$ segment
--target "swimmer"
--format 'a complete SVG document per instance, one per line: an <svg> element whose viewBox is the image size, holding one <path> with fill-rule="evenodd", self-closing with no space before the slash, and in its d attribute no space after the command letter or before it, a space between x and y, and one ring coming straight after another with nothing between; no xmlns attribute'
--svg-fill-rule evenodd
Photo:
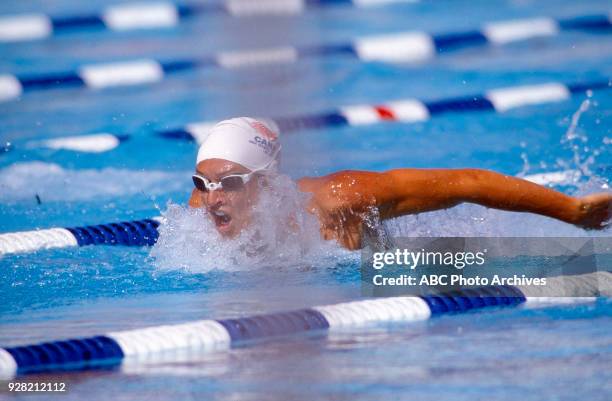
<svg viewBox="0 0 612 401"><path fill-rule="evenodd" d="M365 220L374 210L381 221L404 215L449 208L464 202L474 203L487 207L510 211L535 213L563 221L587 229L603 229L610 218L612 209L612 193L591 194L578 199L522 179L480 169L417 169L403 168L380 172L346 170L319 177L305 177L297 181L298 190L311 195L305 208L319 219L321 236L327 240L335 240L344 247L352 250L361 248ZM250 224L252 207L258 198L259 191L266 190L266 177L276 174L280 155L279 128L270 120L242 117L219 122L212 129L199 148L193 181L195 185L189 201L190 207L205 208L219 233L224 237L233 238Z"/></svg>

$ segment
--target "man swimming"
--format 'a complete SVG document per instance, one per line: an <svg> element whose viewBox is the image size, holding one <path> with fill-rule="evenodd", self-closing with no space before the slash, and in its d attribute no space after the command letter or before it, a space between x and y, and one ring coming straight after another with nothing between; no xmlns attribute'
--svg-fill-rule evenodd
<svg viewBox="0 0 612 401"><path fill-rule="evenodd" d="M447 208L466 202L503 210L535 213L550 217L588 229L603 229L612 214L612 193L593 194L578 198L517 178L479 169L412 169L407 168L378 172L346 170L320 177L305 177L297 181L298 190L311 195L306 209L318 218L322 237L327 240L334 240L348 249L362 248L364 221L374 213L382 220L406 215ZM199 148L193 181L195 185L189 201L190 207L205 208L219 233L225 237L234 238L252 222L251 212L260 192L266 188L266 179L276 173L280 154L279 131L276 125L268 120L241 117L223 121L214 126Z"/></svg>

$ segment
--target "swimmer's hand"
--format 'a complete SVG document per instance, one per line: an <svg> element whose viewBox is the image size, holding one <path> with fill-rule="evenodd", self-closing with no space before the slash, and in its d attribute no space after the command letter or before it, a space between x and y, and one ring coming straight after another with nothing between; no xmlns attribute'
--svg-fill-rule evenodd
<svg viewBox="0 0 612 401"><path fill-rule="evenodd" d="M578 198L579 204L575 221L573 223L576 225L586 229L602 229L610 225L610 220L612 216L612 193L597 193Z"/></svg>

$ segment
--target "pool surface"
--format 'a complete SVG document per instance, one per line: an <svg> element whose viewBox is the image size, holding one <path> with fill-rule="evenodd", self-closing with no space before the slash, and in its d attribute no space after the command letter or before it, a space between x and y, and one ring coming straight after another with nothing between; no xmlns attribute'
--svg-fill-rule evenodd
<svg viewBox="0 0 612 401"><path fill-rule="evenodd" d="M0 104L0 232L87 225L165 216L160 242L153 247L91 246L0 256L0 347L194 320L238 317L360 299L360 252L350 252L320 240L306 215L304 237L280 240L272 235L267 245L277 247L276 257L251 260L231 245L222 245L186 207L197 148L194 142L158 136L198 121L213 121L240 115L287 117L319 115L351 105L378 105L399 99L418 99L424 102L471 97L493 89L554 82L574 85L605 82L598 89L576 91L567 98L499 112L456 109L415 123L380 121L371 124L310 127L282 134L282 172L292 178L326 174L342 169L385 170L398 167L483 168L520 176L572 170L571 178L548 184L571 195L608 190L612 176L611 123L612 92L606 84L612 75L612 30L608 28L572 29L502 45L465 46L416 63L368 62L346 54L324 54L295 61L233 68L207 67L174 72L155 82L98 89L58 84L32 90ZM296 336L215 352L114 369L39 376L69 384L64 399L87 399L381 400L408 399L427 400L610 400L612 393L612 300L603 298L594 303L541 309L502 309L444 317L417 324L397 324ZM611 13L609 1L510 1L425 0L363 8L342 4L308 8L297 15L236 17L220 13L201 13L181 20L177 27L114 32L95 26L57 31L47 39L0 43L0 74L30 77L77 71L82 65L144 59L168 61L210 57L224 51L296 46L300 48L347 43L360 36L416 31L438 34L475 31L487 22L542 17L561 19ZM452 209L399 218L384 224L390 234L433 236L611 236L612 228L592 233L540 216L496 211L473 205L462 205ZM39 12L59 17L97 14L111 2L29 1L0 3L0 15ZM43 140L96 133L129 136L114 148L96 153L44 147ZM302 200L294 191L286 204L270 205L272 220L290 213L288 207ZM295 190L287 178L278 185ZM48 395L36 394L27 399L45 399Z"/></svg>

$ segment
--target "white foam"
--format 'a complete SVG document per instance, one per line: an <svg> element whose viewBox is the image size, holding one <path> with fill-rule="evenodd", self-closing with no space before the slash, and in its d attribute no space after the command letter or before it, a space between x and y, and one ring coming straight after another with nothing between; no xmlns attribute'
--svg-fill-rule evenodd
<svg viewBox="0 0 612 401"><path fill-rule="evenodd" d="M158 228L160 234L157 242L150 252L156 266L163 270L183 269L190 272L201 273L214 270L235 271L243 271L264 268L299 268L305 265L327 267L334 267L339 260L357 258L360 254L346 251L333 242L321 240L318 222L315 217L305 211L306 195L298 191L295 183L284 175L270 181L271 189L262 191L258 201L252 208L252 225L234 239L221 238L206 212L202 209L193 209L171 203L164 213L165 222ZM295 222L292 228L287 227L290 220Z"/></svg>
<svg viewBox="0 0 612 401"><path fill-rule="evenodd" d="M148 195L160 194L184 189L189 187L189 172L137 171L124 169L108 168L97 170L91 169L75 170L63 168L57 164L40 162L29 162L25 163L16 163L0 170L0 201L13 201L32 200L38 194L42 201L68 201L93 199L101 197L119 198L144 192Z"/></svg>
<svg viewBox="0 0 612 401"><path fill-rule="evenodd" d="M605 236L612 232L612 226L597 232L587 231L567 223L540 215L497 210L473 204L465 203L449 209L404 216L383 222L385 227L391 236L396 237L570 237Z"/></svg>
<svg viewBox="0 0 612 401"><path fill-rule="evenodd" d="M580 178L581 174L578 170L565 170L563 171L559 171L533 174L522 177L524 179L535 183L540 185L563 184L575 184L578 178Z"/></svg>

